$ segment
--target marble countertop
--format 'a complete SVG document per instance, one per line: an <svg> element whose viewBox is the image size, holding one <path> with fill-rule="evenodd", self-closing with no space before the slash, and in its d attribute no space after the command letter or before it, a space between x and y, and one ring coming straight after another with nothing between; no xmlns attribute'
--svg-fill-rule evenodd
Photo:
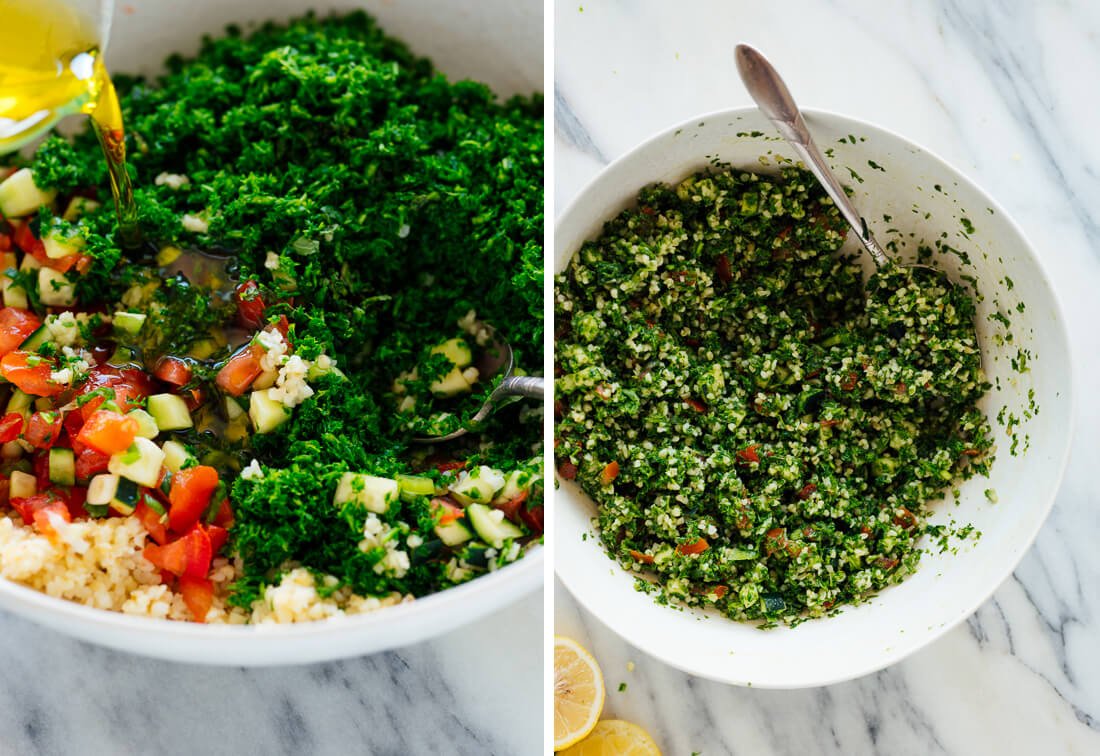
<svg viewBox="0 0 1100 756"><path fill-rule="evenodd" d="M125 756L132 754L217 754L311 756L359 754L535 754L541 751L543 716L542 662L543 598L540 591L505 609L433 641L367 657L295 667L248 669L179 664L126 654L80 642L3 612L0 618L0 755Z"/></svg>
<svg viewBox="0 0 1100 756"><path fill-rule="evenodd" d="M585 643L602 663L609 688L605 713L647 726L667 754L873 753L910 754L1083 754L1100 752L1100 523L1095 467L1100 448L1100 394L1090 389L1100 367L1095 331L1096 292L1100 290L1100 142L1094 136L1100 126L1092 73L1100 68L1100 7L1085 0L1013 3L835 0L667 3L662 0L576 1L555 6L555 203L558 211L606 164L657 131L702 112L752 104L736 76L731 49L740 40L757 46L774 61L803 106L846 113L890 128L934 150L992 192L1036 244L1065 306L1078 374L1078 428L1068 471L1052 515L1015 573L973 617L927 648L892 668L849 683L802 691L765 691L730 687L690 677L634 650L578 607L560 584L556 593L556 629Z"/></svg>

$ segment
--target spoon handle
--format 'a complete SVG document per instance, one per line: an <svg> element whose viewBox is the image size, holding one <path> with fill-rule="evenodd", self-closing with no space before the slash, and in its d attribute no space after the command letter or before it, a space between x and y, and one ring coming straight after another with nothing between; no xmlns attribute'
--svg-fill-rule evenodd
<svg viewBox="0 0 1100 756"><path fill-rule="evenodd" d="M768 117L825 189L878 267L886 266L890 260L873 237L866 223L849 199L843 188L832 172L809 132L799 109L781 77L763 55L749 45L739 44L735 50L735 58L740 76L748 91L762 112Z"/></svg>
<svg viewBox="0 0 1100 756"><path fill-rule="evenodd" d="M535 376L509 376L503 380L497 390L500 394L518 396L535 399L543 399L545 382L543 377Z"/></svg>

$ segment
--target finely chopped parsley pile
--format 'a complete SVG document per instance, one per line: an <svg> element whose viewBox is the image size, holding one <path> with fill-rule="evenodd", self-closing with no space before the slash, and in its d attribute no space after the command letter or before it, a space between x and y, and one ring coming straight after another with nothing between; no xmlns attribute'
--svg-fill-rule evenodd
<svg viewBox="0 0 1100 756"><path fill-rule="evenodd" d="M966 292L918 269L885 269L864 287L858 265L838 253L844 238L843 220L809 174L790 167L774 178L727 169L693 175L675 186L656 185L640 192L637 204L606 224L599 239L584 243L556 285L556 456L560 478L574 479L596 501L602 544L622 565L652 579L637 582L664 600L714 607L732 619L792 623L859 601L916 570L922 536L944 534L926 522L931 506L957 478L987 473L992 460L991 429L977 403L986 390L973 322L974 302Z"/></svg>
<svg viewBox="0 0 1100 756"><path fill-rule="evenodd" d="M413 435L445 433L463 425L498 382L472 367L494 328L513 346L518 373L542 370L543 105L539 95L500 102L484 84L449 81L360 12L342 17L304 19L205 40L195 59L172 58L156 82L117 76L144 249L121 247L103 157L90 131L70 141L51 136L27 163L37 190L20 171L3 194L21 211L0 219L0 249L12 250L11 286L26 289L21 318L49 324L65 309L78 311L65 387L55 371L44 378L58 403L46 413L64 428L31 444L20 416L2 473L38 483L16 495L0 526L0 571L33 587L98 606L160 616L228 621L309 619L367 610L456 585L513 561L542 536L542 408L522 402L508 406L460 442L435 447L412 443ZM103 383L111 389L93 393L122 433L155 392L180 410L170 422L153 423L117 460L93 445L97 465L61 479L36 461L59 447L85 453L77 398ZM218 487L187 521L175 515L175 486L197 470ZM56 369L61 346L15 339L27 360ZM180 602L176 579L205 580L205 602ZM41 297L39 266L62 286ZM54 246L78 263L55 273ZM149 467L135 486L124 463ZM67 521L36 517L37 501ZM116 389L120 369L128 380L124 400ZM177 544L202 544L202 559Z"/></svg>

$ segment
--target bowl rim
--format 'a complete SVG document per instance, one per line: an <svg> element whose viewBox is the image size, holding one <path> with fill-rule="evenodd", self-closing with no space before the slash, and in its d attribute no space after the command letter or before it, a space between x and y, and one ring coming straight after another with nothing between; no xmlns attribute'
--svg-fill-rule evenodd
<svg viewBox="0 0 1100 756"><path fill-rule="evenodd" d="M1052 293L1050 306L1056 326L1066 344L1065 367L1066 378L1065 389L1068 419L1054 483L1042 504L1041 513L1027 537L1021 540L1019 553L985 590L975 593L966 610L931 630L916 643L886 651L871 662L853 665L849 671L795 682L773 682L735 678L718 672L717 668L682 661L648 638L641 641L622 631L628 624L610 621L584 592L574 587L554 562L555 574L573 597L593 616L622 639L651 656L689 674L722 683L768 689L797 689L826 686L860 678L890 667L934 643L971 616L1014 572L1030 550L1049 516L1063 483L1076 432L1077 399L1075 363L1061 296L1035 246L1020 226L998 201L967 174L932 150L888 128L873 122L825 109L807 108L801 110L810 123L819 118L841 120L856 128L873 129L919 151L932 164L938 164L975 189L1009 228L1023 241L1026 254L1035 265L1045 285ZM604 166L579 189L554 220L554 266L556 275L559 232L567 219L586 203L587 196L608 173L630 162L653 145L674 136L677 131L690 129L717 119L735 119L760 112L753 105L704 112L682 120L647 137ZM604 551L599 539L589 539L594 547ZM609 558L610 569L622 571L621 567ZM555 533L555 550L563 534ZM588 497L579 487L575 487L578 495ZM700 164L705 163L705 156L700 156Z"/></svg>
<svg viewBox="0 0 1100 756"><path fill-rule="evenodd" d="M100 608L53 596L5 578L0 578L0 608L37 621L37 615L44 613L87 627L125 632L158 633L174 639L240 644L252 642L257 638L287 640L341 634L349 630L359 631L374 626L397 622L440 611L469 599L475 594L493 590L510 601L533 592L539 587L546 548L537 543L517 561L464 583L405 602L368 612L297 623L207 624L130 614ZM80 627L65 631L73 635L80 635ZM345 654L335 653L329 658L338 658ZM497 584L504 584L508 590L502 590ZM226 656L223 648L217 655Z"/></svg>

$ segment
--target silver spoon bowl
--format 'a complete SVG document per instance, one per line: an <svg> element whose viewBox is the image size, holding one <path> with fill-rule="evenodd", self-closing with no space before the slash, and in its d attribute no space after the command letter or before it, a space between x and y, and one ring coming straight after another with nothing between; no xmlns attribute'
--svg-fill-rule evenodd
<svg viewBox="0 0 1100 756"><path fill-rule="evenodd" d="M486 421L494 411L521 398L543 400L544 394L545 378L538 376L514 376L514 355L509 343L498 335L490 326L489 331L492 340L490 344L480 350L474 363L482 380L492 379L499 375L503 375L502 379L473 417L461 428L451 433L440 436L420 436L413 439L416 443L432 443L445 442L460 438Z"/></svg>

